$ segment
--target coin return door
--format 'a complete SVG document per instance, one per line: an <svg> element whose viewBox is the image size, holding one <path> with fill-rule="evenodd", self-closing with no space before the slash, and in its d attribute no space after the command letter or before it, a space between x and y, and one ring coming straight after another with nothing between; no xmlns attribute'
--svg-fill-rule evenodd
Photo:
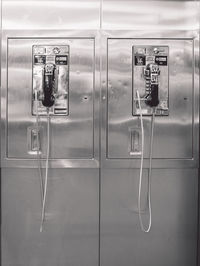
<svg viewBox="0 0 200 266"><path fill-rule="evenodd" d="M33 115L36 115L37 110L39 115L43 115L46 114L46 107L49 107L49 111L51 115L68 115L68 99L69 77L69 46L51 46L33 45L33 79L32 102L32 111ZM37 90L37 100L35 94L35 93Z"/></svg>
<svg viewBox="0 0 200 266"><path fill-rule="evenodd" d="M141 99L141 106L143 115L148 115L152 114L154 107L156 115L168 115L169 113L168 96L169 92L168 87L168 60L169 48L166 46L134 46L133 49L133 115L138 115L139 109L137 99L136 91L140 91L139 92Z"/></svg>

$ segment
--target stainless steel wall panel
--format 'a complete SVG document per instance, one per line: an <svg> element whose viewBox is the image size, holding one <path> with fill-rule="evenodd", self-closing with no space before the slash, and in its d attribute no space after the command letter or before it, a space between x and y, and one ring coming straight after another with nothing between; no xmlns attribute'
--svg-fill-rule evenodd
<svg viewBox="0 0 200 266"><path fill-rule="evenodd" d="M2 51L2 0L0 0L0 56L2 56L1 49ZM0 59L0 89L1 87L1 68L2 62ZM1 148L1 131L0 133L0 150ZM0 102L0 118L1 116L1 100ZM0 127L1 125L1 120L0 122ZM1 166L1 161L0 163L0 168Z"/></svg>
<svg viewBox="0 0 200 266"><path fill-rule="evenodd" d="M51 139L52 143L51 150L51 159L54 159L53 164L57 166L76 167L77 163L82 167L94 167L98 166L98 127L98 111L99 79L97 74L99 70L97 65L99 60L98 55L98 46L95 42L96 32L81 32L66 32L50 33L44 32L23 32L15 34L16 32L4 32L3 61L4 61L3 72L3 89L2 98L3 120L5 124L3 125L4 133L3 139L4 145L3 157L11 159L12 163L17 159L36 159L37 158L27 152L27 127L31 126L36 122L36 117L31 115L31 103L30 105L32 86L32 45L36 44L57 43L70 45L69 100L69 116L56 118L51 117ZM44 155L45 157L46 122L45 116L41 119L41 124L44 128L42 141ZM26 161L22 160L20 164L32 166L30 160ZM31 33L36 37L30 37ZM19 166L19 160L15 163ZM96 41L98 44L98 35Z"/></svg>
<svg viewBox="0 0 200 266"><path fill-rule="evenodd" d="M133 94L137 88L135 88L132 82L133 77L132 52L132 47L136 45L165 45L169 47L169 78L169 100L169 116L156 117L154 149L154 158L165 159L163 158L180 159L182 158L193 159L193 137L192 133L193 121L193 63L194 65L193 51L194 47L192 39L184 40L157 40L149 39L145 40L123 39L109 39L108 44L108 94L108 158L135 158L130 155L129 145L130 147L130 133L128 128L140 125L140 121L138 121L138 117L132 116ZM144 118L145 132L145 157L149 157L149 146L150 138L149 134L150 130L150 118ZM187 139L187 146L184 140ZM162 90L162 86L158 89ZM165 73L160 74L165 75Z"/></svg>
<svg viewBox="0 0 200 266"><path fill-rule="evenodd" d="M198 1L186 1L182 0L176 1L165 1L167 0L154 1L148 0L150 1L118 0L103 0L102 5L102 28L108 30L128 30L126 29L135 30L141 29L148 30L175 30L198 29L199 21L199 14Z"/></svg>
<svg viewBox="0 0 200 266"><path fill-rule="evenodd" d="M119 266L123 265L146 266L160 265L165 266L176 266L180 265L185 266L196 266L197 246L197 233L198 191L198 169L153 169L151 186L152 190L152 230L147 234L141 231L139 223L137 202L138 192L139 170L135 169L105 169L102 171L101 186L101 265L106 266ZM145 169L144 176L144 188L143 193L146 193L147 181L147 172ZM142 211L146 210L146 196L142 200Z"/></svg>
<svg viewBox="0 0 200 266"><path fill-rule="evenodd" d="M101 97L102 101L102 127L101 158L102 162L101 181L101 265L110 266L132 265L136 266L157 265L169 266L186 265L196 266L197 250L197 235L198 195L198 168L199 153L198 149L199 117L199 31L160 31L155 28L154 30L131 31L127 30L103 30L101 72L102 93ZM170 122L166 124L166 128L160 136L167 134L167 146L162 150L169 154L173 149L168 149L170 135L178 124L176 151L183 154L171 159L164 156L155 156L152 162L153 166L151 186L152 204L152 227L150 233L146 234L141 231L138 215L138 195L139 171L140 159L134 159L118 155L123 154L123 147L125 146L128 153L128 138L122 138L124 127L133 126L132 106L132 71L131 66L132 62L132 43L141 44L145 42L150 46L152 41L157 43L172 45L172 54L176 54L170 64L169 91L173 89L170 103L173 115L176 121L169 127ZM142 211L147 213L146 199L148 183L147 178L149 163L147 151L144 166L142 195L146 195L142 200ZM185 92L186 98L191 100L184 117L185 121L182 121L182 115L185 110L178 96ZM161 148L165 141L158 137L154 138L155 152L163 153ZM150 123L149 118L144 118L146 129L147 139L150 134ZM178 89L179 84L187 77L187 86ZM178 143L181 138L185 149L184 153ZM108 156L117 151L118 156ZM181 71L188 73L182 77ZM178 61L183 55L182 64ZM159 125L164 129L164 122ZM177 61L179 66L181 70L177 69ZM144 214L146 223L148 217ZM155 134L159 133L155 127ZM112 146L108 147L111 140ZM181 57L176 55L182 53ZM110 43L114 44L109 47ZM109 99L111 104L109 107Z"/></svg>
<svg viewBox="0 0 200 266"><path fill-rule="evenodd" d="M98 169L67 169L53 169L49 171L49 181L47 197L46 216L43 233L40 233L41 207L41 202L39 181L37 169L3 168L2 173L1 197L2 203L1 213L2 221L1 229L2 245L2 258L1 265L19 266L45 266L43 265L53 266L57 265L61 266L72 265L93 266L98 265L98 233L99 205L98 201L99 197L99 173Z"/></svg>
<svg viewBox="0 0 200 266"><path fill-rule="evenodd" d="M69 103L69 117L51 117L51 140L53 145L51 145L51 153L50 157L55 159L72 158L93 158L93 112L94 70L95 65L94 52L94 39L40 39L8 39L8 66L7 70L8 80L8 127L7 154L9 158L27 158L34 157L27 153L27 145L26 141L27 131L27 127L31 126L35 123L36 117L32 115L30 108L31 103L30 99L32 96L32 46L59 43L61 46L65 44L70 45L69 65L70 69L69 78L70 82ZM41 126L43 126L46 132L45 117L41 121ZM41 140L44 145L46 134L45 134ZM43 148L43 153L45 157L44 152L47 148Z"/></svg>
<svg viewBox="0 0 200 266"><path fill-rule="evenodd" d="M103 44L104 48L102 67L102 86L103 90L102 99L103 123L102 132L102 159L105 167L139 167L139 160L135 157L131 156L129 152L130 140L130 135L129 128L140 125L137 117L132 116L132 90L137 88L132 88L132 46L144 44L169 45L169 116L165 117L156 117L154 149L154 167L162 168L171 167L195 167L198 163L198 118L199 74L199 70L198 66L199 54L198 45L199 47L198 32L194 31L166 32L122 31L105 31ZM144 123L146 136L145 149L145 158L149 157L150 118L146 117ZM148 162L144 163L148 168ZM185 141L187 138L187 146ZM154 35L154 38L149 37Z"/></svg>
<svg viewBox="0 0 200 266"><path fill-rule="evenodd" d="M53 0L48 1L46 0L32 0L34 1L26 0L3 0L3 5L2 22L3 29L28 30L37 29L50 29L48 30L57 29L79 29L95 29L99 28L100 22L100 14L99 10L100 6L100 0L88 0L84 1L78 0L67 0L69 1L61 0L57 1Z"/></svg>
<svg viewBox="0 0 200 266"><path fill-rule="evenodd" d="M1 174L1 266L154 266L197 266L198 189L199 141L199 1L186 0L35 0L0 0L2 4L2 26L3 30L1 64L2 87L1 92L1 151L3 168ZM151 181L152 215L152 227L148 235L141 231L138 215L138 192L140 157L134 158L127 152L130 142L128 128L135 126L137 118L132 116L132 45L151 44L168 45L170 53L169 81L170 108L168 117L156 117ZM51 117L51 141L46 209L46 216L43 233L40 233L41 207L40 184L37 158L27 153L27 128L35 123L35 118L31 114L32 68L32 45L39 44L66 44L70 46L70 54L69 117ZM142 213L146 225L148 221L146 199L148 184L150 117L144 117L146 140L142 193ZM41 117L41 123L44 129L42 143L43 152L46 150L46 117ZM45 168L45 152L40 165Z"/></svg>

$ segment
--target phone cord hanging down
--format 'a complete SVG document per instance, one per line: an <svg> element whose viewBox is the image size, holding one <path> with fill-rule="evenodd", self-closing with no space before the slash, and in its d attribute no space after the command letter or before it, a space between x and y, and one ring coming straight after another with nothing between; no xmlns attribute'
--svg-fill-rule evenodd
<svg viewBox="0 0 200 266"><path fill-rule="evenodd" d="M50 121L49 108L47 108L47 148L46 157L45 172L45 176L44 191L43 195L42 210L41 219L40 232L44 231L43 230L43 227L45 219L45 214L46 200L47 192L48 178L49 162L49 157L50 141Z"/></svg>
<svg viewBox="0 0 200 266"><path fill-rule="evenodd" d="M148 179L148 195L147 197L148 203L149 219L148 226L146 229L143 223L141 211L141 194L142 186L143 172L144 152L144 131L143 118L141 104L140 96L138 90L137 92L137 96L140 114L141 130L142 139L141 140L141 158L140 165L139 182L138 201L138 208L140 224L142 231L146 232L146 233L150 231L152 224L152 215L151 196L151 183L152 165L152 161L153 145L155 117L155 109L153 109L153 112L151 120L151 129L150 148L149 164Z"/></svg>
<svg viewBox="0 0 200 266"><path fill-rule="evenodd" d="M38 105L39 101L38 103L38 92L39 91L35 90L35 94L36 108L36 122L37 136L37 140L36 138L37 144L37 161L39 174L40 182L40 186L41 202L41 206L43 201L44 187L42 173L41 165L40 150L41 144L40 146L39 131L39 120Z"/></svg>

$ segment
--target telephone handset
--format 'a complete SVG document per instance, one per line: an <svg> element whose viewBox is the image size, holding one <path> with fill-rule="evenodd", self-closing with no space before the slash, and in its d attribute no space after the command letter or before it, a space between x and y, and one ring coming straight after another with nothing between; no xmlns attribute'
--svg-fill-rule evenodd
<svg viewBox="0 0 200 266"><path fill-rule="evenodd" d="M152 64L148 64L144 70L144 75L146 82L146 89L145 102L148 106L153 107L154 107L158 106L159 102L159 86L158 77L160 74L159 65L150 63Z"/></svg>
<svg viewBox="0 0 200 266"><path fill-rule="evenodd" d="M43 93L44 97L42 101L42 103L45 107L49 107L53 106L55 102L55 98L54 94L55 90L56 70L56 68L55 64L49 63L44 65L44 71L43 88Z"/></svg>

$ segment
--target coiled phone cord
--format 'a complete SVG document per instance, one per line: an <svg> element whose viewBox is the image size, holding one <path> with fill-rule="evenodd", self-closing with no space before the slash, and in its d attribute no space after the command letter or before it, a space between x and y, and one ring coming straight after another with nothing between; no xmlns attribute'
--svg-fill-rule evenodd
<svg viewBox="0 0 200 266"><path fill-rule="evenodd" d="M146 232L147 234L150 230L152 225L152 215L151 196L151 182L152 166L152 162L153 144L155 115L155 108L153 111L151 122L151 129L150 148L149 164L148 179L148 198L147 196L148 203L149 219L148 226L145 230L145 227L143 223L141 212L141 194L142 184L143 172L144 152L144 131L143 118L141 105L141 101L139 93L139 91L136 92L138 101L140 115L141 129L142 140L141 141L141 160L140 165L139 182L138 201L138 208L140 224L142 231Z"/></svg>
<svg viewBox="0 0 200 266"><path fill-rule="evenodd" d="M47 108L47 151L46 156L45 173L45 177L44 190L42 206L42 212L41 219L40 232L44 231L43 230L43 226L45 218L45 214L46 200L47 192L48 178L49 162L49 156L50 140L50 121L49 108Z"/></svg>

